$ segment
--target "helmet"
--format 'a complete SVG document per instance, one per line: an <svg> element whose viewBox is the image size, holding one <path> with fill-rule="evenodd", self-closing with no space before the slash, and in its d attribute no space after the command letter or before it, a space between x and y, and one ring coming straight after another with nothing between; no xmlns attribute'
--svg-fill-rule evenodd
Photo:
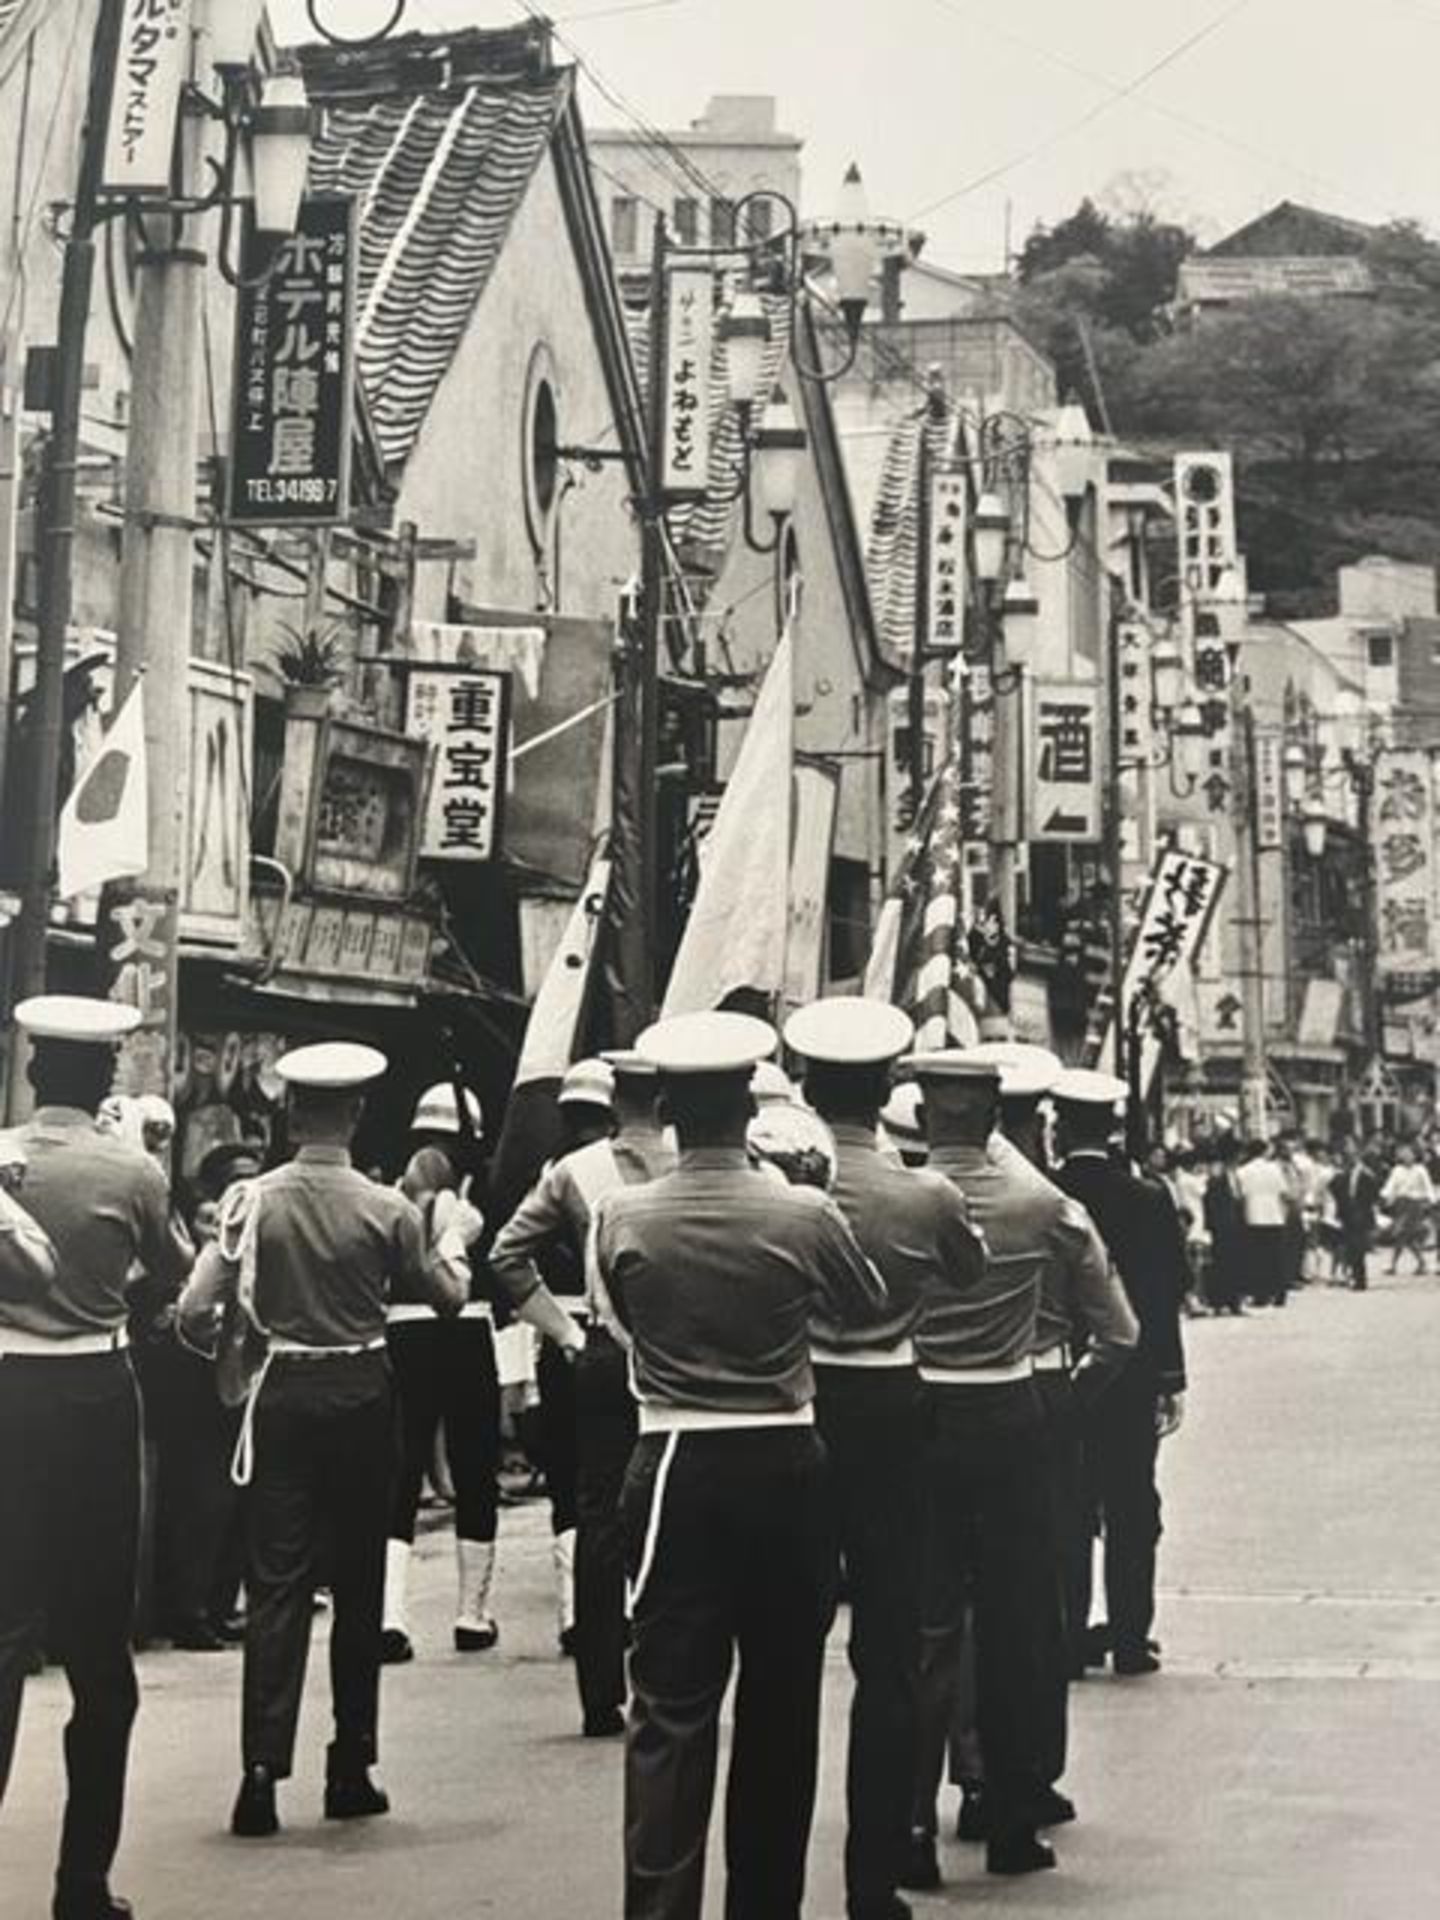
<svg viewBox="0 0 1440 1920"><path fill-rule="evenodd" d="M614 1079L613 1068L601 1058L584 1058L573 1064L564 1075L558 1096L560 1106L582 1103L608 1109L612 1106Z"/></svg>
<svg viewBox="0 0 1440 1920"><path fill-rule="evenodd" d="M748 1124L746 1141L752 1160L777 1167L790 1183L828 1189L833 1181L836 1163L836 1147L829 1129L815 1113L800 1105L782 1105L777 1102L763 1106Z"/></svg>
<svg viewBox="0 0 1440 1920"><path fill-rule="evenodd" d="M454 1082L438 1082L426 1089L417 1102L410 1124L410 1131L456 1134L461 1132ZM466 1111L475 1135L483 1136L483 1114L478 1097L467 1087L464 1091Z"/></svg>

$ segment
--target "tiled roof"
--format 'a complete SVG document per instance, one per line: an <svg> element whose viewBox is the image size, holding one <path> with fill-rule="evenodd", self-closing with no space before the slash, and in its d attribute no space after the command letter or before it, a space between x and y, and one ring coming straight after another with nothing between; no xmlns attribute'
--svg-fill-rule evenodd
<svg viewBox="0 0 1440 1920"><path fill-rule="evenodd" d="M408 456L498 259L504 239L573 88L573 69L492 81L481 76L420 91L385 91L370 99L349 94L326 104L323 129L311 155L309 189L357 194L360 220L358 359L376 433L388 466L401 465Z"/></svg>
<svg viewBox="0 0 1440 1920"><path fill-rule="evenodd" d="M865 545L865 562L876 626L882 648L903 659L914 647L920 521L921 434L928 436L931 469L954 454L954 421L946 416L935 418L923 407L897 420L888 442Z"/></svg>

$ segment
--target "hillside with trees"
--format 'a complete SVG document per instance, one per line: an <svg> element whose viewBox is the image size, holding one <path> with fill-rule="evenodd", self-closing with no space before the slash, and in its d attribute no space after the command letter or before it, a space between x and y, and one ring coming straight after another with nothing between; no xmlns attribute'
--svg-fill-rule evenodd
<svg viewBox="0 0 1440 1920"><path fill-rule="evenodd" d="M1328 611L1337 566L1376 550L1440 566L1440 248L1409 222L1378 229L1365 246L1377 293L1364 299L1256 298L1178 329L1172 314L1179 268L1195 247L1194 235L1145 211L1116 218L1086 200L1068 220L1030 235L1016 265L1016 317L1056 360L1063 393L1083 399L1096 419L1104 409L1116 434L1139 441L1225 446L1236 453L1242 540L1249 556L1252 585L1290 615Z"/></svg>

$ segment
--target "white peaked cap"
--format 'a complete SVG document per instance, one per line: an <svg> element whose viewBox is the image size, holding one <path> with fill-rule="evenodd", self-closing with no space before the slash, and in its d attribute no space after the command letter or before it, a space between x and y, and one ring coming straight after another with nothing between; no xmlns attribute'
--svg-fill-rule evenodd
<svg viewBox="0 0 1440 1920"><path fill-rule="evenodd" d="M787 1046L810 1061L841 1065L872 1065L893 1060L907 1051L914 1041L914 1025L903 1011L884 1001L860 996L836 996L815 1001L793 1013L785 1025L784 1036Z"/></svg>
<svg viewBox="0 0 1440 1920"><path fill-rule="evenodd" d="M992 1060L1000 1070L1002 1097L1038 1099L1053 1090L1065 1071L1063 1063L1053 1051L1045 1047L1016 1041L981 1042L967 1050L973 1058Z"/></svg>
<svg viewBox="0 0 1440 1920"><path fill-rule="evenodd" d="M56 994L27 998L14 1007L16 1024L34 1040L50 1039L82 1044L111 1045L141 1025L141 1012L134 1006L87 996Z"/></svg>
<svg viewBox="0 0 1440 1920"><path fill-rule="evenodd" d="M591 1057L572 1064L565 1073L557 1098L560 1105L583 1103L609 1108L613 1102L614 1080L613 1068L601 1058Z"/></svg>
<svg viewBox="0 0 1440 1920"><path fill-rule="evenodd" d="M682 1014L658 1021L641 1033L635 1047L659 1072L676 1076L727 1073L743 1073L774 1053L778 1036L766 1022L744 1014L716 1011Z"/></svg>
<svg viewBox="0 0 1440 1920"><path fill-rule="evenodd" d="M380 1078L389 1067L385 1054L375 1048L359 1043L335 1041L310 1044L287 1052L274 1061L274 1072L285 1084L299 1088L339 1091L357 1088Z"/></svg>
<svg viewBox="0 0 1440 1920"><path fill-rule="evenodd" d="M1128 1099L1129 1089L1126 1081L1112 1074L1088 1069L1068 1069L1057 1080L1052 1090L1053 1096L1057 1101L1080 1105L1099 1105L1112 1107Z"/></svg>

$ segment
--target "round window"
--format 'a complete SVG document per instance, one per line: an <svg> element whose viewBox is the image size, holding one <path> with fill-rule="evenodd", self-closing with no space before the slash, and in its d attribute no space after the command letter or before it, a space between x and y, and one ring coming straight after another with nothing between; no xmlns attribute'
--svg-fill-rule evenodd
<svg viewBox="0 0 1440 1920"><path fill-rule="evenodd" d="M527 375L523 428L524 493L528 531L537 553L546 546L550 519L557 497L559 478L559 425L555 375L548 350L541 344L533 352Z"/></svg>

